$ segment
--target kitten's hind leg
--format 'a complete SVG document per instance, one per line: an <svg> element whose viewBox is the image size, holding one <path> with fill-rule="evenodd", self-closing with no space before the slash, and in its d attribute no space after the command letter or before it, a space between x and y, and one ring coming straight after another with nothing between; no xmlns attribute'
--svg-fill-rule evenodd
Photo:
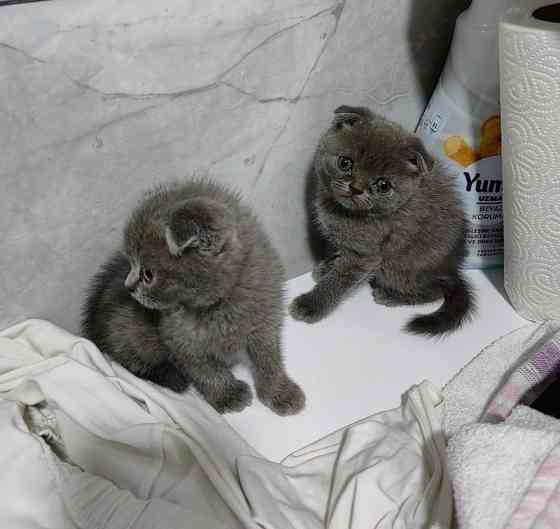
<svg viewBox="0 0 560 529"><path fill-rule="evenodd" d="M248 337L247 351L251 361L257 395L260 401L280 416L297 414L305 407L305 394L297 384L289 378L285 370L281 353L279 329L262 329Z"/></svg>
<svg viewBox="0 0 560 529"><path fill-rule="evenodd" d="M179 392L185 391L189 384L189 380L179 373L168 361L169 351L162 341L157 328L148 316L148 312L140 306L129 303L113 310L108 316L110 323L107 327L107 336L99 343L101 350L136 376L146 379Z"/></svg>
<svg viewBox="0 0 560 529"><path fill-rule="evenodd" d="M395 307L409 304L406 300L402 298L399 294L392 290L381 287L370 280L370 284L372 289L372 294L374 299L377 304L389 307Z"/></svg>
<svg viewBox="0 0 560 529"><path fill-rule="evenodd" d="M424 304L433 302L441 297L441 293L433 289L417 287L415 291L407 293L400 292L393 289L381 286L373 278L370 282L373 297L376 303L388 307L396 307L400 306Z"/></svg>
<svg viewBox="0 0 560 529"><path fill-rule="evenodd" d="M145 378L161 386L166 387L178 393L182 393L186 391L192 382L189 376L186 375L179 370L169 361L164 361L147 372Z"/></svg>
<svg viewBox="0 0 560 529"><path fill-rule="evenodd" d="M182 393L186 391L191 383L191 379L178 370L175 366L168 361L163 361L158 364L148 363L138 355L133 350L129 350L124 356L127 362L116 360L129 371L136 376L150 381L160 386L168 388L178 393Z"/></svg>

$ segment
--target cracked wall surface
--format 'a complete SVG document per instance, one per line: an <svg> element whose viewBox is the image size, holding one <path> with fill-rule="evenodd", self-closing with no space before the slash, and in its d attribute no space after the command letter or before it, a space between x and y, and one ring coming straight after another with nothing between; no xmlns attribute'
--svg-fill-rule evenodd
<svg viewBox="0 0 560 529"><path fill-rule="evenodd" d="M305 179L318 136L339 104L367 105L413 129L444 61L455 17L469 0L238 0L164 0L155 3L132 0L55 0L0 8L0 161L2 250L0 254L0 328L28 317L46 318L75 332L78 328L79 312L87 282L107 254L119 243L124 220L143 190L157 182L205 174L239 189L258 212L282 256L291 277L310 269L304 206Z"/></svg>

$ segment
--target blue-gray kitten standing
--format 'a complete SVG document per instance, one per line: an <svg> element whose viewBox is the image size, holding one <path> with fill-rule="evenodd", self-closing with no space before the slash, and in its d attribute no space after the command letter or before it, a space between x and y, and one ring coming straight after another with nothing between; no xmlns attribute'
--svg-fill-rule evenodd
<svg viewBox="0 0 560 529"><path fill-rule="evenodd" d="M465 252L465 216L459 196L450 177L426 151L421 141L398 125L361 107L342 106L336 110L332 125L321 138L314 162L314 190L312 203L314 220L329 249L327 257L316 266L315 275L318 282L313 290L296 298L291 307L292 317L309 322L318 321L332 311L355 286L369 280L376 302L387 305L426 303L443 297L442 307L432 314L418 316L408 323L407 328L410 332L432 336L444 334L457 328L471 315L474 308L474 298L471 288L461 270Z"/></svg>
<svg viewBox="0 0 560 529"><path fill-rule="evenodd" d="M281 353L281 332L284 316L283 290L284 272L278 256L255 216L237 195L212 182L199 180L157 188L148 194L133 212L125 230L124 248L110 259L94 279L84 308L83 331L104 352L135 374L178 391L184 391L190 383L220 412L239 411L249 404L252 398L249 386L232 375L231 366L248 356L258 398L279 415L295 414L304 407L305 393L286 375Z"/></svg>

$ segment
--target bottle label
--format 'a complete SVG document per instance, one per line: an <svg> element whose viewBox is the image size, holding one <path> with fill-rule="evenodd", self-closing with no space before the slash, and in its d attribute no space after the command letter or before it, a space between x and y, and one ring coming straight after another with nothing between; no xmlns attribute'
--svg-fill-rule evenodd
<svg viewBox="0 0 560 529"><path fill-rule="evenodd" d="M466 208L468 224L466 237L468 264L472 267L490 266L501 263L503 258L503 221L502 198L501 157L495 156L482 159L463 169L462 194Z"/></svg>
<svg viewBox="0 0 560 529"><path fill-rule="evenodd" d="M468 222L466 238L467 252L466 266L470 268L485 268L498 265L503 263L503 227L500 117L498 113L480 119L476 119L462 111L441 93L437 99L438 109L432 103L428 106L417 131L429 149L443 162L454 177L464 202Z"/></svg>

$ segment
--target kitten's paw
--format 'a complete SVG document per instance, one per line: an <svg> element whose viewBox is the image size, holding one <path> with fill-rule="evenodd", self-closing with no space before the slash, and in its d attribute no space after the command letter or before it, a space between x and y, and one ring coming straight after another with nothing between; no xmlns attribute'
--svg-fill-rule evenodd
<svg viewBox="0 0 560 529"><path fill-rule="evenodd" d="M324 318L326 314L322 307L318 305L312 293L307 293L299 296L291 303L289 311L291 315L295 320L302 321L309 323L315 323Z"/></svg>
<svg viewBox="0 0 560 529"><path fill-rule="evenodd" d="M257 388L257 394L262 403L268 407L277 414L281 416L294 415L298 413L304 409L306 400L305 394L297 384L288 378L281 380L279 384L268 384Z"/></svg>
<svg viewBox="0 0 560 529"><path fill-rule="evenodd" d="M239 412L251 404L252 400L252 393L249 385L242 381L237 380L234 384L229 385L221 392L220 396L211 403L219 413Z"/></svg>
<svg viewBox="0 0 560 529"><path fill-rule="evenodd" d="M377 304L382 305L388 307L396 307L406 305L403 301L396 298L390 296L383 288L377 287L372 287L372 294L374 299Z"/></svg>

